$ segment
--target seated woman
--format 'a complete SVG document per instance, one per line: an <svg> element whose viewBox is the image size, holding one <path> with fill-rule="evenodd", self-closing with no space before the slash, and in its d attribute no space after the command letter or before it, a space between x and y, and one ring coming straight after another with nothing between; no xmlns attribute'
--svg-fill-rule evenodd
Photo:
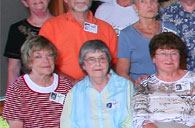
<svg viewBox="0 0 195 128"><path fill-rule="evenodd" d="M131 116L131 110L130 105L133 88L132 82L124 78L119 76L113 72L110 68L111 56L108 48L102 41L98 40L89 40L81 47L79 57L79 62L80 66L87 75L82 81L78 82L68 94L66 100L62 114L61 119L61 128L98 128L102 127L107 128L117 128L126 127L131 128L132 121L123 121L131 118L128 117Z"/></svg>
<svg viewBox="0 0 195 128"><path fill-rule="evenodd" d="M34 36L26 40L21 49L22 59L24 66L24 70L25 74L19 77L13 84L9 86L6 94L6 98L2 117L8 121L10 128L21 128L25 127L32 128L53 128L59 127L60 123L60 116L62 111L65 98L66 95L73 85L71 79L65 76L53 73L55 61L57 57L57 51L54 45L50 41L45 38L41 36Z"/></svg>
<svg viewBox="0 0 195 128"><path fill-rule="evenodd" d="M155 36L152 39L149 46L150 52L152 59L158 70L158 72L152 75L145 79L137 86L136 85L136 90L133 99L133 122L136 128L158 128L165 127L173 128L170 124L174 124L174 128L182 127L183 128L191 127L195 128L195 73L188 71L180 69L180 61L185 51L185 46L181 39L176 35L170 32L166 32Z"/></svg>

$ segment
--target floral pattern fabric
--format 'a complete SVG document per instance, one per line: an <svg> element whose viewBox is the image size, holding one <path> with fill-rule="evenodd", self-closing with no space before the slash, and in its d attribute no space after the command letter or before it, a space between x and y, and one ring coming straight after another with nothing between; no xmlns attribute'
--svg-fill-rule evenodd
<svg viewBox="0 0 195 128"><path fill-rule="evenodd" d="M176 1L176 2L166 8L160 12L160 16L161 20L166 21L173 22L178 30L178 33L179 35L183 40L186 45L187 57L187 69L191 71L195 71L195 9L192 13L185 11L185 10L182 6L180 2L181 1Z"/></svg>

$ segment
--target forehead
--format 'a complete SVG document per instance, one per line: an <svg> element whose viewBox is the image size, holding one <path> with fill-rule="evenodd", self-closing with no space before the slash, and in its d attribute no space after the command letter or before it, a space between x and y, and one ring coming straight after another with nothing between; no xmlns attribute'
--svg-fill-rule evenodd
<svg viewBox="0 0 195 128"><path fill-rule="evenodd" d="M85 54L85 57L96 57L100 56L105 55L105 52L104 52L97 50L94 52L89 52Z"/></svg>
<svg viewBox="0 0 195 128"><path fill-rule="evenodd" d="M178 50L176 49L157 49L156 52L178 52Z"/></svg>

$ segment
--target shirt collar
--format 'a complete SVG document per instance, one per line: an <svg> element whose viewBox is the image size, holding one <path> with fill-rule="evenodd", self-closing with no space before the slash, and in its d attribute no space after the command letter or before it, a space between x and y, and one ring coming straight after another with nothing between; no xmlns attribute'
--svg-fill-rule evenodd
<svg viewBox="0 0 195 128"><path fill-rule="evenodd" d="M95 23L96 23L97 19L93 16L93 14L89 9L88 14L89 14L88 21L86 22ZM66 19L68 20L77 22L72 16L71 12L69 10L66 14Z"/></svg>

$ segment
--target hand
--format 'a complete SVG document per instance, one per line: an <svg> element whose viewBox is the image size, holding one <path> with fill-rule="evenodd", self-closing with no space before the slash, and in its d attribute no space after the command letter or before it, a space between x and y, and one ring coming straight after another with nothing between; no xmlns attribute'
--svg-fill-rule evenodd
<svg viewBox="0 0 195 128"><path fill-rule="evenodd" d="M195 128L195 126L190 127L193 128Z"/></svg>
<svg viewBox="0 0 195 128"><path fill-rule="evenodd" d="M159 128L157 126L152 123L149 123L143 126L141 127L144 128Z"/></svg>

